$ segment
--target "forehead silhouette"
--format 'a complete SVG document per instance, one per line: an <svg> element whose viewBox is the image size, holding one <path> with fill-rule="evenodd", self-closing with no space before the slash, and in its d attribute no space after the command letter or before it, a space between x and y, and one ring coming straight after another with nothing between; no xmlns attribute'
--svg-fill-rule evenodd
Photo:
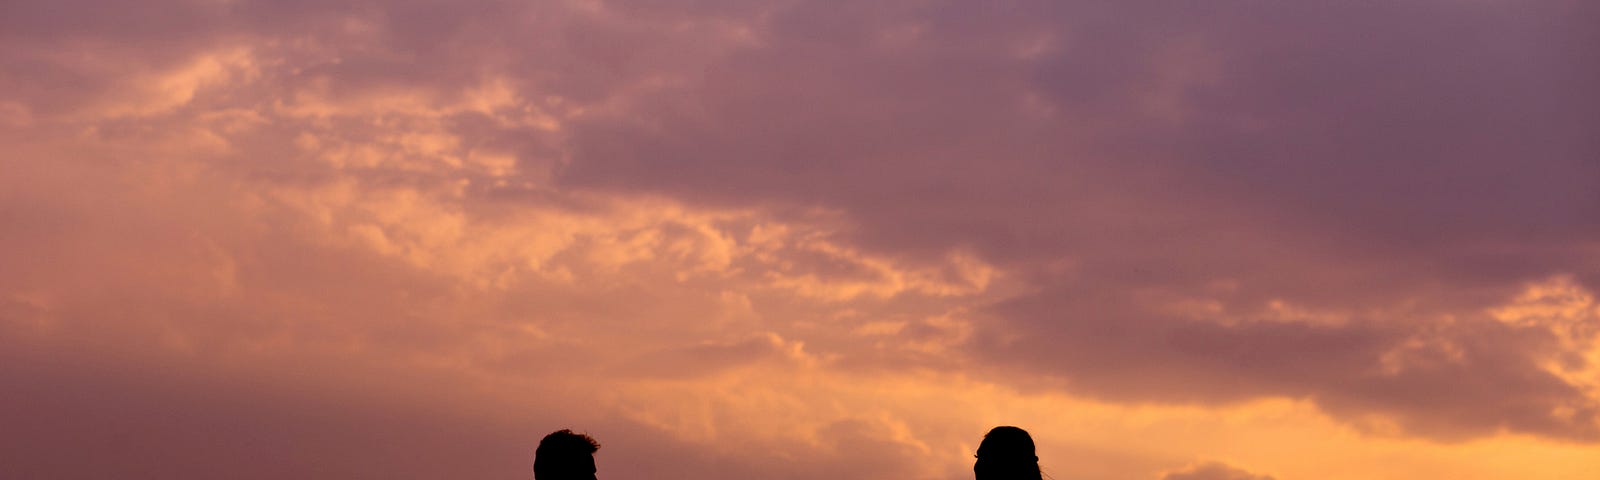
<svg viewBox="0 0 1600 480"><path fill-rule="evenodd" d="M978 450L978 457L983 458L1020 458L1031 459L1035 457L1035 447L1030 435L1025 431L1017 427L1009 426L1000 426L993 429L985 436Z"/></svg>

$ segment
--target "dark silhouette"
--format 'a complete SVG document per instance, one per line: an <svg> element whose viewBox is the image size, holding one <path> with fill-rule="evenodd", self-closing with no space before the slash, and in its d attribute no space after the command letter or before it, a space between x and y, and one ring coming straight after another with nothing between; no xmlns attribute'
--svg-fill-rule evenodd
<svg viewBox="0 0 1600 480"><path fill-rule="evenodd" d="M992 429L985 436L976 453L976 461L973 468L976 480L1043 480L1035 450L1035 445L1031 437L1025 430L1012 426L1000 426Z"/></svg>
<svg viewBox="0 0 1600 480"><path fill-rule="evenodd" d="M543 438L537 448L534 469L535 480L596 480L596 466L593 455L601 446L593 438L585 434L580 434L565 429L551 433Z"/></svg>

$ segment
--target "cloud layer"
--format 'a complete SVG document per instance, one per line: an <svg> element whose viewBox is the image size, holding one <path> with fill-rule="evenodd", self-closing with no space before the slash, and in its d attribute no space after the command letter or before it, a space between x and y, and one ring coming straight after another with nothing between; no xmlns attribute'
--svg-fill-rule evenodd
<svg viewBox="0 0 1600 480"><path fill-rule="evenodd" d="M21 425L4 462L32 476L391 478L525 478L537 436L559 428L589 429L602 441L602 474L690 478L967 477L971 451L987 426L1016 423L1035 432L1047 470L1058 478L1284 478L1501 478L1520 471L1486 463L1480 449L1514 453L1554 476L1592 466L1600 429L1600 166L1592 133L1600 126L1595 8L1578 2L1409 2L1389 4L973 2L471 1L467 2L87 1L9 3L0 10L0 318L6 424ZM1214 463L1174 471L1194 458L1229 458L1246 470ZM1279 444L1323 453L1272 456Z"/></svg>
<svg viewBox="0 0 1600 480"><path fill-rule="evenodd" d="M1191 466L1182 470L1168 473L1163 476L1161 480L1273 480L1274 477L1252 474L1247 471L1231 467L1225 464L1214 462Z"/></svg>

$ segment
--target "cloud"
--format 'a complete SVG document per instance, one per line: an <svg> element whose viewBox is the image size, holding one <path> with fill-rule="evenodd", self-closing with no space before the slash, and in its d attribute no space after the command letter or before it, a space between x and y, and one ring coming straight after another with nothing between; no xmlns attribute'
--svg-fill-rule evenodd
<svg viewBox="0 0 1600 480"><path fill-rule="evenodd" d="M776 334L768 334L733 342L709 342L694 346L644 354L625 362L619 373L626 375L640 375L648 377L691 377L716 373L723 370L736 368L760 361L786 361L803 362L809 360L800 344L788 344Z"/></svg>
<svg viewBox="0 0 1600 480"><path fill-rule="evenodd" d="M1237 468L1221 463L1210 462L1195 465L1176 471L1166 473L1162 476L1162 480L1274 480L1271 476L1253 474L1245 470Z"/></svg>
<svg viewBox="0 0 1600 480"><path fill-rule="evenodd" d="M996 302L969 353L1008 368L1070 379L1071 392L1142 401L1231 401L1269 396L1312 397L1354 424L1366 416L1393 417L1404 433L1450 439L1508 430L1575 439L1595 439L1592 394L1539 367L1550 339L1543 331L1508 328L1483 316L1530 285L1561 274L1591 280L1597 199L1591 144L1575 125L1593 124L1594 110L1575 82L1591 65L1575 56L1585 31L1565 5L1539 4L1510 15L1505 4L1201 6L1191 8L1022 4L978 12L956 3L919 7L892 3L840 12L818 3L792 3L776 9L751 29L757 41L707 65L703 78L638 95L625 109L578 117L570 125L573 161L556 173L561 186L653 192L712 205L825 206L843 213L851 244L910 260L966 250L1037 291ZM1455 361L1387 372L1397 355L1444 355L1438 349L1465 349ZM1450 381L1467 371L1487 376L1484 385ZM1213 311L1172 313L1183 304L1215 306Z"/></svg>
<svg viewBox="0 0 1600 480"><path fill-rule="evenodd" d="M1351 426L1374 440L1347 448L1426 463L1479 458L1452 450L1407 451L1386 441L1592 442L1600 438L1594 293L1600 286L1595 121L1592 7L1564 2L1304 5L1027 2L996 6L957 2L469 2L79 1L0 6L0 148L0 351L19 359L2 372L41 403L9 397L11 418L46 440L12 458L28 472L102 474L61 460L75 433L110 451L146 435L145 450L114 451L104 464L151 477L209 475L250 463L255 453L292 460L246 476L432 478L440 467L490 477L525 474L510 445L561 427L593 425L619 473L778 478L946 478L965 474L973 437L995 421L1034 420L1044 448L1098 476L1147 472L1222 441L1174 432L1225 430L1213 413L1287 402L1295 424L1324 433ZM1252 424L1258 446L1314 434L1270 435L1272 420ZM199 463L182 454L211 444L210 430L232 439ZM324 430L334 439L299 452L292 441ZM1102 430L1128 438L1089 449ZM1293 459L1258 466L1288 475ZM1227 470L1210 464L1172 477ZM421 466L429 451L451 460Z"/></svg>
<svg viewBox="0 0 1600 480"><path fill-rule="evenodd" d="M1598 433L1595 392L1590 385L1565 379L1567 368L1552 368L1548 361L1588 351L1588 347L1561 347L1564 337L1545 328L1510 325L1478 315L1446 321L1424 317L1402 322L1387 318L1356 318L1329 325L1267 317L1250 320L1246 312L1202 311L1189 316L1159 311L1159 298L1132 299L1093 290L1064 290L1039 294L998 306L991 317L1008 327L980 332L976 346L985 356L1063 381L1062 389L1120 399L1189 402L1233 402L1264 396L1308 397L1330 412L1378 433L1422 435L1446 440L1494 434L1502 429L1592 442ZM1227 318L1247 319L1225 324Z"/></svg>
<svg viewBox="0 0 1600 480"><path fill-rule="evenodd" d="M192 365L122 358L122 365L86 364L80 351L60 350L50 353L25 350L26 346L7 341L8 363L0 375L10 387L0 398L9 430L4 457L10 471L18 475L63 478L88 478L111 475L148 479L201 476L253 479L292 477L387 478L429 478L465 474L488 478L516 478L531 465L526 461L534 441L527 425L484 422L449 415L438 403L418 401L420 394L410 387L390 391L406 393L410 402L376 402L354 385L326 383L313 390L295 389L262 381L262 376L228 376L219 371L200 372ZM293 386L304 371L278 379ZM376 390L383 381L368 381L362 386Z"/></svg>

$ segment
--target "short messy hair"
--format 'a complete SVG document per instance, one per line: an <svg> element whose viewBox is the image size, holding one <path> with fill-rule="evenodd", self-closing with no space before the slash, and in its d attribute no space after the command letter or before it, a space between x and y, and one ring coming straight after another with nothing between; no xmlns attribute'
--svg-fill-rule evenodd
<svg viewBox="0 0 1600 480"><path fill-rule="evenodd" d="M544 437L540 442L536 450L534 467L535 477L548 476L554 477L554 475L541 475L539 473L558 474L571 468L573 459L589 457L599 449L600 445L596 440L586 434L575 433L568 429L564 429L552 433Z"/></svg>

